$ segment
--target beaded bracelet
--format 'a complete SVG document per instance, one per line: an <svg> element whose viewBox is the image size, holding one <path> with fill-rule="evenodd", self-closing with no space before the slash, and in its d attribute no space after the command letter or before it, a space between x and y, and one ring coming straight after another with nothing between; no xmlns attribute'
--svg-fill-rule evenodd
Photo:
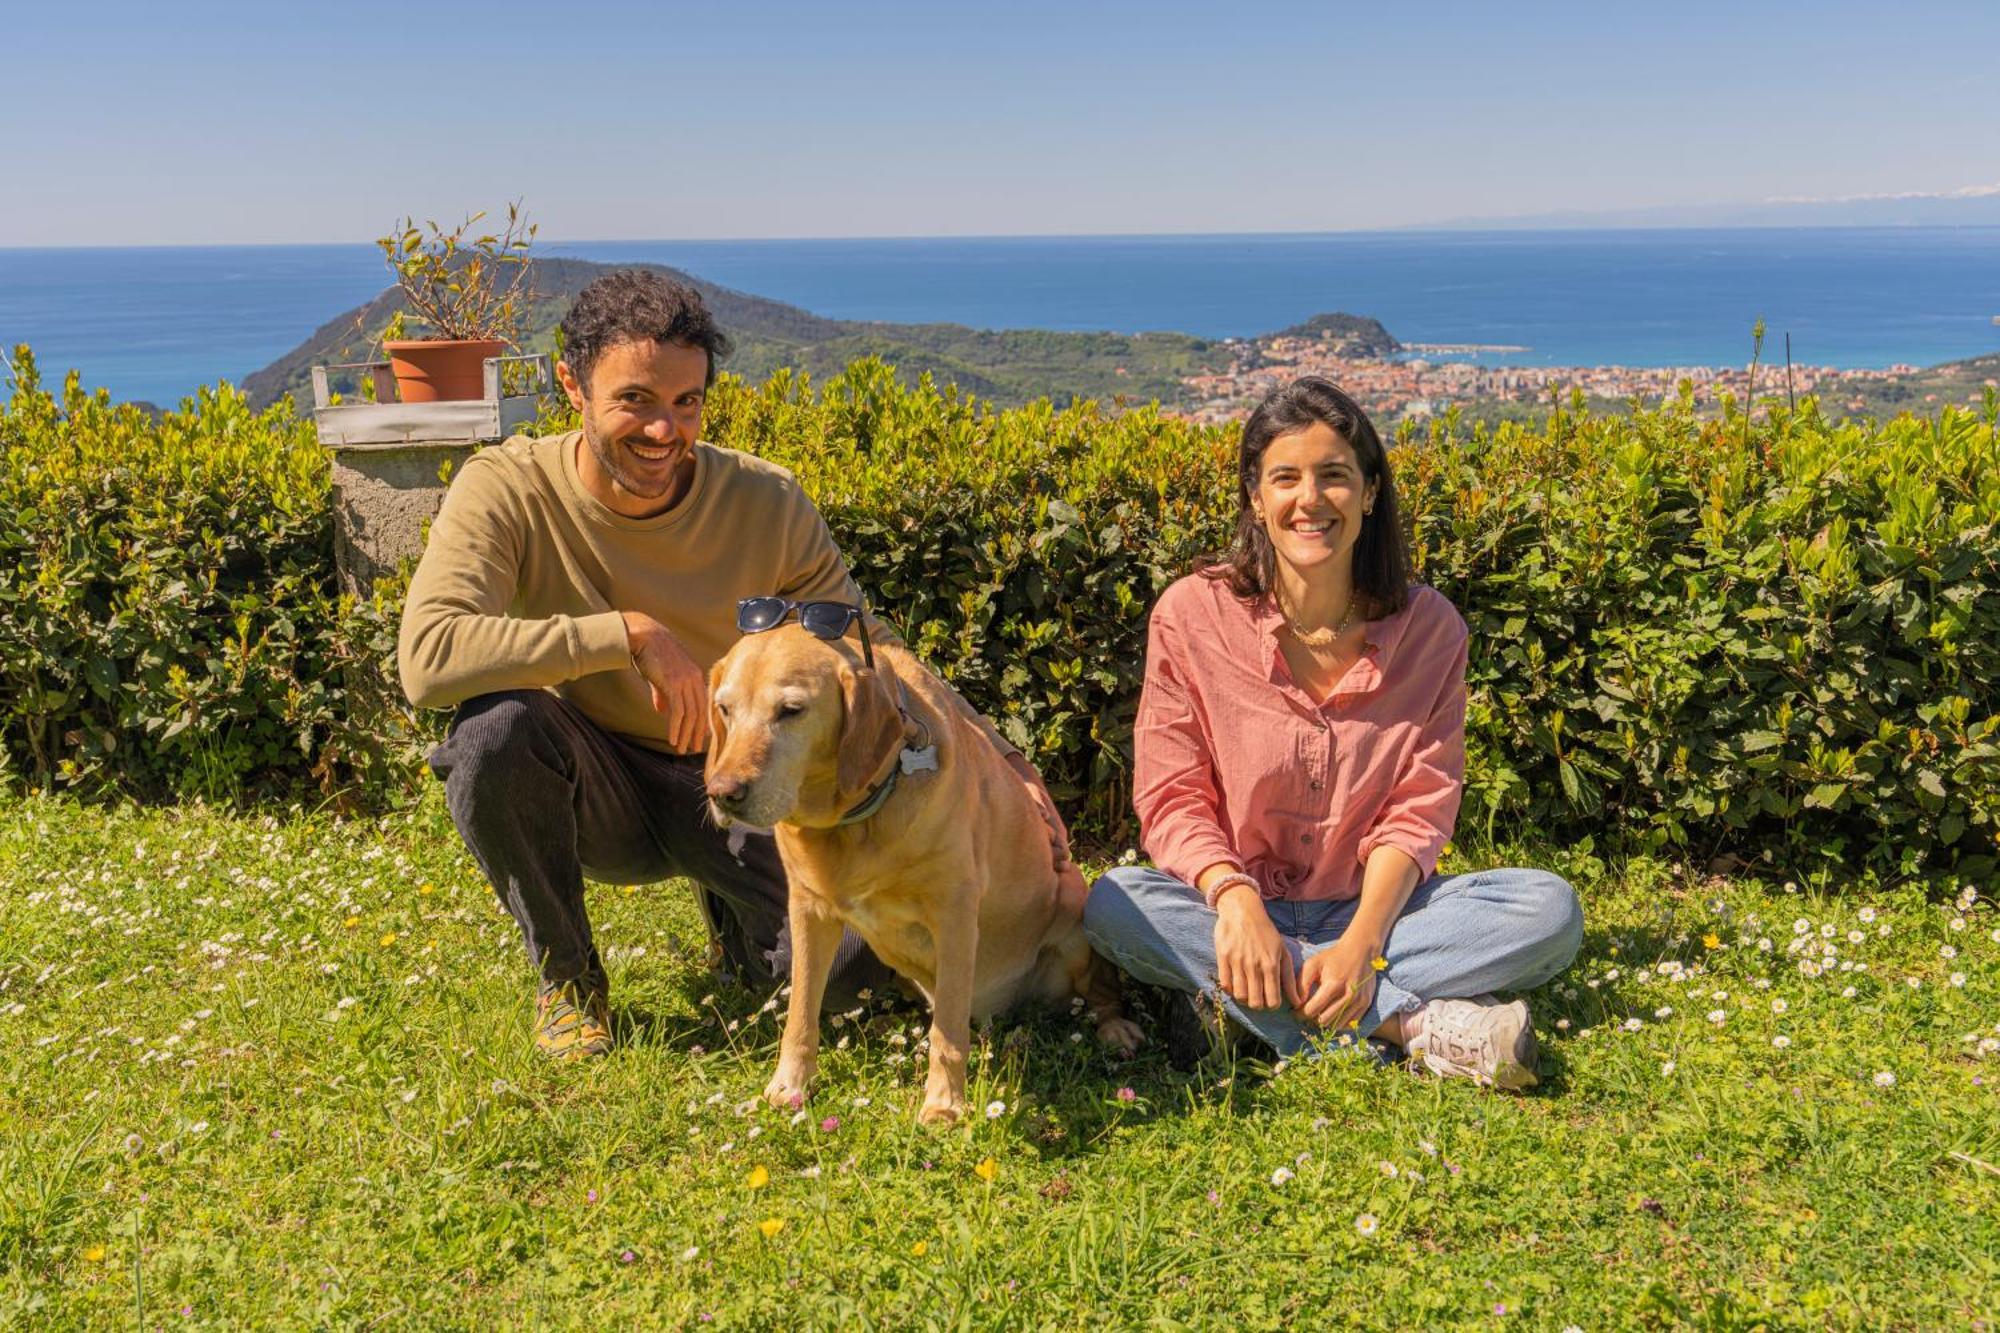
<svg viewBox="0 0 2000 1333"><path fill-rule="evenodd" d="M1239 871L1225 875L1213 882L1204 892L1204 900L1209 910L1217 910L1220 899L1226 891L1240 884L1249 887L1262 896L1261 887L1256 880L1246 873Z"/></svg>

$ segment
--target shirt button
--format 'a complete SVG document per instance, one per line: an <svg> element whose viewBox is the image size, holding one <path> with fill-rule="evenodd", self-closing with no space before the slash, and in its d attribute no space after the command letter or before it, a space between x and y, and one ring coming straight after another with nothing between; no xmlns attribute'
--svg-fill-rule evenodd
<svg viewBox="0 0 2000 1333"><path fill-rule="evenodd" d="M1312 780L1309 785L1311 790L1318 791L1323 788L1323 783L1318 780Z"/></svg>
<svg viewBox="0 0 2000 1333"><path fill-rule="evenodd" d="M1310 844L1312 840L1312 835L1308 833L1309 834L1302 834L1300 840L1302 844Z"/></svg>

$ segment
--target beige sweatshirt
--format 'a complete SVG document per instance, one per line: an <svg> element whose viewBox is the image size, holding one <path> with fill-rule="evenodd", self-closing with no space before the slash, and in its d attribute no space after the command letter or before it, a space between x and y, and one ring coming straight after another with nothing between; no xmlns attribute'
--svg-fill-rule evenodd
<svg viewBox="0 0 2000 1333"><path fill-rule="evenodd" d="M742 597L775 594L798 600L859 601L860 596L819 513L787 470L752 456L698 442L693 480L685 496L667 513L643 520L621 516L586 494L574 463L579 432L533 439L517 437L472 456L451 484L408 592L398 645L399 671L406 696L419 707L450 707L476 695L510 689L552 687L600 726L657 749L668 750L665 721L651 706L648 686L631 664L621 611L643 612L664 624L705 671L737 642L736 604Z"/></svg>

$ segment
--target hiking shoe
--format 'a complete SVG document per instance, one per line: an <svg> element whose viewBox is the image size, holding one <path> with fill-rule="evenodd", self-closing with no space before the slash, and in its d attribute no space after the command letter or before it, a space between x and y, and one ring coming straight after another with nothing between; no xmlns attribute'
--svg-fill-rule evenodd
<svg viewBox="0 0 2000 1333"><path fill-rule="evenodd" d="M1161 1045L1171 1068L1189 1074L1206 1062L1226 1064L1240 1054L1253 1054L1259 1058L1276 1059L1275 1053L1225 1011L1218 999L1205 992L1188 992L1151 986L1150 995L1156 999L1146 1007L1160 1016Z"/></svg>
<svg viewBox="0 0 2000 1333"><path fill-rule="evenodd" d="M1409 1044L1409 1054L1439 1076L1469 1077L1477 1083L1518 1092L1539 1083L1535 1070L1538 1048L1528 1007L1520 1000L1503 1004L1490 994L1470 1000L1441 1000L1431 1002L1424 1011L1424 1033Z"/></svg>
<svg viewBox="0 0 2000 1333"><path fill-rule="evenodd" d="M1162 1047L1171 1067L1182 1073L1192 1072L1212 1053L1217 1043L1217 1035L1212 1024L1204 1014L1195 993L1175 991L1156 991L1161 1000Z"/></svg>
<svg viewBox="0 0 2000 1333"><path fill-rule="evenodd" d="M608 990L573 981L543 987L537 997L537 1027L535 1041L538 1050L557 1058L605 1055L612 1049L613 1041L608 1012Z"/></svg>

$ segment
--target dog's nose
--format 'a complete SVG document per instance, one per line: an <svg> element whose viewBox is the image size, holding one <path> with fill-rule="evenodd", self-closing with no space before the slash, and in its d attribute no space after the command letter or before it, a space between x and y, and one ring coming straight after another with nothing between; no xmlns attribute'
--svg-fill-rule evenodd
<svg viewBox="0 0 2000 1333"><path fill-rule="evenodd" d="M706 785L707 795L718 805L726 809L737 809L748 796L749 784L744 779L728 776L719 776L709 780Z"/></svg>

